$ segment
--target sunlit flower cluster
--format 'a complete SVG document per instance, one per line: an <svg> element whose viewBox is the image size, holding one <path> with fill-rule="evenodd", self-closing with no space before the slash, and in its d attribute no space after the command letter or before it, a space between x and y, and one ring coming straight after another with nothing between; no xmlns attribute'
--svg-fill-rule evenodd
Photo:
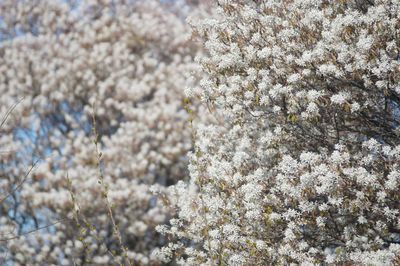
<svg viewBox="0 0 400 266"><path fill-rule="evenodd" d="M207 76L190 93L199 96L214 115L214 124L199 122L196 127L195 151L190 156L190 180L185 187L170 188L161 195L172 197L171 203L178 212L179 226L163 227L162 233L175 237L174 251L167 245L157 253L172 252L178 262L189 265L396 265L400 260L399 149L400 63L399 59L400 5L398 1L385 0L365 1L288 0L280 1L222 1L217 1L218 15L211 19L189 21L209 53L197 58Z"/></svg>
<svg viewBox="0 0 400 266"><path fill-rule="evenodd" d="M7 113L11 105L23 98L1 128L0 149L8 152L1 156L0 192L7 196L0 201L0 232L3 237L0 253L5 262L20 265L76 264L107 265L130 262L136 265L156 265L167 263L188 265L398 265L400 261L400 3L395 0L347 1L311 0L216 0L212 9L204 1L128 1L122 0L50 1L0 1L0 112Z"/></svg>

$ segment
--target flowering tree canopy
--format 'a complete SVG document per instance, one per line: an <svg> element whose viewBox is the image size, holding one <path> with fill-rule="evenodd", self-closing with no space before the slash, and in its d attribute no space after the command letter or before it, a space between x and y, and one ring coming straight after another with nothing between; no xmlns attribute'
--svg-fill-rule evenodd
<svg viewBox="0 0 400 266"><path fill-rule="evenodd" d="M166 263L186 265L396 265L400 262L400 2L396 0L216 0L213 10L203 1L161 1L97 0L93 1L5 0L0 3L0 108L6 119L1 125L0 145L1 153L0 208L1 260L18 265L115 265L157 265Z"/></svg>
<svg viewBox="0 0 400 266"><path fill-rule="evenodd" d="M142 264L157 263L150 256L153 248L162 244L164 240L154 231L154 226L165 221L168 215L156 202L148 187L155 183L165 186L173 184L187 175L187 152L191 147L191 132L184 100L184 89L197 81L191 77L196 69L194 58L203 49L190 39L191 31L185 20L188 15L202 16L202 4L191 2L121 1L18 1L0 1L0 106L4 114L13 103L22 99L3 126L0 138L2 154L0 191L2 196L12 192L6 200L1 201L0 216L0 229L2 238L11 240L1 242L1 260L12 262L16 265L81 265L86 264L107 265L124 262L127 255L131 263ZM115 227L108 214L111 209L115 220ZM27 175L32 163L37 166ZM95 136L91 131L95 120ZM119 230L121 239L115 234L115 229ZM26 233L40 229L34 233Z"/></svg>
<svg viewBox="0 0 400 266"><path fill-rule="evenodd" d="M167 235L175 236L176 240L156 253L166 261L176 259L183 264L251 265L394 265L400 262L400 165L400 105L400 2L387 0L361 1L293 0L275 1L222 1L218 2L219 17L193 22L194 30L202 40L208 52L198 60L207 76L192 93L201 97L214 113L218 122L212 125L199 123L196 134L195 150L191 155L190 171L191 179L187 185L181 182L164 192L178 211L178 218L171 220L170 226L159 226L158 230Z"/></svg>

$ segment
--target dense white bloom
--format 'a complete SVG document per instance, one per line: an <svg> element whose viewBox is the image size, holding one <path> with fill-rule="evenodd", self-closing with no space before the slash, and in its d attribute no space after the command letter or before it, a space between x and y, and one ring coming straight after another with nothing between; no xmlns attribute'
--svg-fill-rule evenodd
<svg viewBox="0 0 400 266"><path fill-rule="evenodd" d="M8 156L0 154L2 179L0 189L2 197L22 180L32 162L39 158L41 161L15 195L15 202L10 198L1 203L1 217L10 217L0 223L1 231L12 225L17 229L12 235L20 234L60 221L35 233L1 243L0 251L5 264L26 265L81 265L86 264L107 265L119 263L123 255L105 204L105 189L128 257L136 265L160 264L150 253L164 241L153 228L163 222L173 213L163 208L148 188L154 183L159 184L161 190L187 176L187 153L192 146L189 108L197 111L197 101L187 102L183 91L188 87L197 87L199 77L194 57L202 53L202 48L190 38L190 28L185 21L187 16L200 17L208 13L205 5L188 1L112 1L6 0L0 2L0 114L4 114L13 103L24 98L1 129L0 151L11 150ZM98 167L91 126L94 112L102 162ZM72 183L71 188L77 204L72 203L66 175ZM79 212L79 228L72 216ZM97 167L102 169L104 176L101 181Z"/></svg>
<svg viewBox="0 0 400 266"><path fill-rule="evenodd" d="M400 79L397 37L400 6L396 1L387 0L371 1L313 1L295 0L273 1L230 1L218 0L219 14L216 18L194 23L194 32L203 40L209 53L198 58L208 82L199 93L215 117L215 125L196 131L195 150L191 160L191 183L199 188L192 196L196 202L193 206L191 219L180 217L187 225L181 232L199 252L205 252L208 258L180 253L176 254L190 257L199 264L261 265L268 264L318 265L322 264L379 265L379 259L387 265L399 263L399 240L392 240L391 235L399 230L399 222L394 220L399 210L398 199L395 190L399 190L398 153L392 151L399 148L399 114L400 98L397 90ZM257 240L266 243L268 252L261 252L256 246ZM177 243L187 243L185 239L177 237ZM211 198L219 199L216 209ZM257 172L261 173L256 179L252 176ZM179 197L186 198L187 191Z"/></svg>
<svg viewBox="0 0 400 266"><path fill-rule="evenodd" d="M14 114L16 126L6 122L0 140L0 148L19 150L2 158L1 191L8 191L24 173L22 165L32 159L26 154L48 158L14 198L0 203L7 217L0 217L0 231L4 234L23 229L28 223L37 228L49 219L67 216L79 211L79 217L87 217L89 226L79 230L72 223L60 223L36 235L29 235L9 241L0 252L9 251L9 262L20 264L83 264L88 256L97 264L113 264L126 255L139 265L168 263L190 265L393 265L400 263L400 208L399 204L400 178L400 77L399 38L400 4L393 0L358 1L281 0L217 0L211 19L199 1L80 1L74 5L60 1L8 1L0 2L0 73L1 111L5 113L10 103L24 95L24 100ZM117 241L102 197L111 202L122 237ZM101 154L96 152L90 132L93 104L95 109ZM78 204L71 203L66 176L66 169ZM118 249L118 241L127 246L124 252ZM189 14L192 33L184 20ZM99 179L98 167L105 174ZM17 205L17 216L11 207Z"/></svg>

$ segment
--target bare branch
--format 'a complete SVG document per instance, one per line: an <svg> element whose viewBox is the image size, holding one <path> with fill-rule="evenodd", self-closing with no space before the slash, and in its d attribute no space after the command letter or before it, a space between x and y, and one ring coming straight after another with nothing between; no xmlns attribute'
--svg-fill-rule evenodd
<svg viewBox="0 0 400 266"><path fill-rule="evenodd" d="M21 187L27 180L29 176L33 170L37 165L40 160L41 159L39 159L35 161L30 168L21 181L19 182L17 186L12 189L7 195L0 200L0 203L2 203L10 196L14 193L21 188Z"/></svg>
<svg viewBox="0 0 400 266"><path fill-rule="evenodd" d="M19 104L23 101L24 98L21 98L18 102L14 103L4 116L0 124L0 128L4 125L10 115L17 106Z"/></svg>

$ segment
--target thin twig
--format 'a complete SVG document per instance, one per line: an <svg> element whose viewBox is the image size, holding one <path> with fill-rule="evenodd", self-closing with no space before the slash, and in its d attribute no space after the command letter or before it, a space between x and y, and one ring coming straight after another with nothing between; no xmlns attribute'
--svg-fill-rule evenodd
<svg viewBox="0 0 400 266"><path fill-rule="evenodd" d="M76 197L72 189L72 181L70 180L68 172L67 173L66 178L68 185L68 189L70 194L71 200L74 206L74 215L75 221L78 227L82 226L81 225L79 221L80 212L80 208L76 199ZM100 239L96 234L92 234L92 235L99 243L103 243L104 246L113 259L116 259L113 253L107 245L104 239ZM89 223L89 222L82 214L82 219L84 223L84 225L90 233L91 232L95 230L97 231L97 229ZM85 246L85 243L83 239L82 241ZM74 260L74 265L76 265L75 261ZM79 232L82 234L82 231Z"/></svg>
<svg viewBox="0 0 400 266"><path fill-rule="evenodd" d="M6 121L12 112L17 106L20 102L21 103L24 98L21 98L18 102L14 103L4 116L1 123L0 124L0 128L4 125Z"/></svg>
<svg viewBox="0 0 400 266"><path fill-rule="evenodd" d="M118 241L124 257L128 264L128 265L132 266L132 262L130 260L128 256L128 252L127 248L123 245L122 237L117 224L116 223L110 202L108 196L108 188L104 181L104 173L102 167L102 153L99 148L98 142L99 140L99 136L97 131L97 127L95 113L95 107L93 104L93 111L92 115L93 125L93 136L94 138L93 143L94 143L97 155L97 164L99 176L99 182L103 189L102 193L102 197L103 197L107 207L108 215L111 221L113 228L114 233Z"/></svg>
<svg viewBox="0 0 400 266"><path fill-rule="evenodd" d="M2 203L10 196L14 193L21 188L21 187L27 180L29 176L33 170L37 165L40 160L41 159L39 159L35 161L30 168L23 178L15 188L10 191L7 195L0 200L0 204Z"/></svg>
<svg viewBox="0 0 400 266"><path fill-rule="evenodd" d="M63 221L68 219L67 217L62 219L61 219L54 222L38 228L34 229L22 234L14 236L8 238L4 238L0 239L0 242L6 242L10 240L17 239L23 236L25 236L39 231L50 227L62 222Z"/></svg>

